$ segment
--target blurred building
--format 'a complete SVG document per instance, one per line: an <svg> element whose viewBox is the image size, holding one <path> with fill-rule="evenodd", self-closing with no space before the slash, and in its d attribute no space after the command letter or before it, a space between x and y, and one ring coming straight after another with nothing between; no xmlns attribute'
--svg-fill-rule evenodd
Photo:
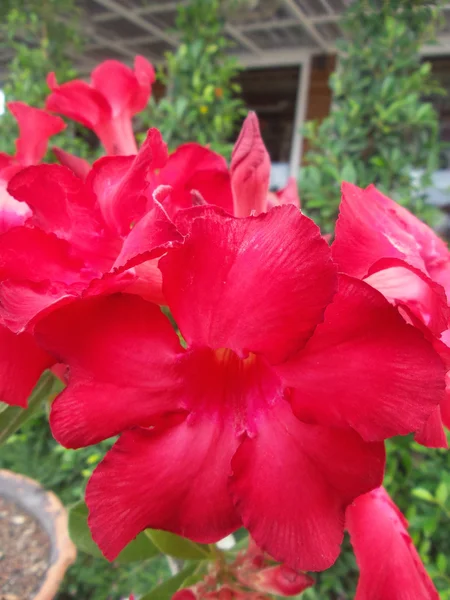
<svg viewBox="0 0 450 600"><path fill-rule="evenodd" d="M327 116L331 100L328 79L335 66L335 41L344 34L339 25L342 14L352 0L248 0L242 9L234 12L226 26L226 34L233 43L232 51L245 68L240 80L246 105L258 112L262 125L263 135L275 165L273 174L274 184L283 183L289 173L296 176L305 149L300 131L303 121ZM79 70L87 75L95 64L106 58L115 58L130 63L138 52L156 63L164 61L164 52L177 47L178 39L174 30L177 6L189 0L84 0L79 4L84 7L86 16L83 32L87 39L87 49L79 59ZM444 7L445 22L436 45L423 48L423 54L431 59L436 74L444 87L450 91L450 4ZM436 105L441 118L443 139L450 141L450 95L440 99ZM450 166L450 155L447 164L442 164L446 171ZM450 185L450 171L448 171L448 185Z"/></svg>

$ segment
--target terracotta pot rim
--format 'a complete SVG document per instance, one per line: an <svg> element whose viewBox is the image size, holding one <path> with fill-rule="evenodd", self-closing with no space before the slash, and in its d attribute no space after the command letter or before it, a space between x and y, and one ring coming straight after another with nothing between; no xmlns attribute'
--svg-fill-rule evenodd
<svg viewBox="0 0 450 600"><path fill-rule="evenodd" d="M39 590L32 600L52 600L56 594L67 569L76 560L76 548L69 536L68 527L68 513L59 499L53 492L45 490L38 482L24 475L0 468L0 481L13 483L11 493L0 487L0 496L19 504L25 511L36 519L49 537L51 546L49 566ZM29 495L33 494L38 498L35 511L24 501L24 497L17 493L20 489L29 491ZM49 521L52 525L52 530L49 531Z"/></svg>

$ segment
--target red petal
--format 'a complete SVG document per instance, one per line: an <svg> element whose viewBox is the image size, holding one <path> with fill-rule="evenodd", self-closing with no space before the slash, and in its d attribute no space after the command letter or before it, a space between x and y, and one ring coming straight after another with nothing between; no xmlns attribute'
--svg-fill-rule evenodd
<svg viewBox="0 0 450 600"><path fill-rule="evenodd" d="M166 412L180 410L183 399L177 366L183 351L179 344L178 338L170 323L157 307L135 296L114 295L75 302L54 312L38 325L35 333L42 345L58 357L59 361L70 366L69 386L53 403L51 420L52 430L58 441L67 447L78 447L91 444L115 435L134 425L149 425L155 416Z"/></svg>
<svg viewBox="0 0 450 600"><path fill-rule="evenodd" d="M169 219L163 209L159 205L154 205L156 206L143 216L132 229L125 240L121 251L114 264L114 269L119 270L123 270L128 269L144 262L162 255L170 249L180 245L183 240L183 236L179 233L174 225Z"/></svg>
<svg viewBox="0 0 450 600"><path fill-rule="evenodd" d="M9 279L39 282L46 280L65 283L69 285L82 279L81 272L85 264L79 259L72 256L70 247L67 242L39 229L22 226L11 229L0 236L0 282Z"/></svg>
<svg viewBox="0 0 450 600"><path fill-rule="evenodd" d="M19 202L10 195L7 190L8 183L4 179L0 178L0 234L5 232L14 227L23 225L29 218L32 214L32 212L28 205L24 202Z"/></svg>
<svg viewBox="0 0 450 600"><path fill-rule="evenodd" d="M447 328L450 315L446 294L443 287L428 277L424 272L409 265L405 262L398 259L381 259L370 268L369 275L363 280L379 291L394 305L406 305L414 315L421 320L424 324L433 334L437 335Z"/></svg>
<svg viewBox="0 0 450 600"><path fill-rule="evenodd" d="M159 265L163 274L163 290L175 318L189 346L209 346L213 348L229 348L242 356L248 351L265 354L273 361L280 361L304 343L322 317L324 309L334 293L335 273L329 258L329 249L314 223L292 206L274 208L268 213L244 219L234 218L211 206L204 206L185 211L191 231L183 246L172 251L161 259Z"/></svg>
<svg viewBox="0 0 450 600"><path fill-rule="evenodd" d="M167 148L158 130L150 129L144 142L138 154L134 157L105 157L95 162L87 180L96 195L105 221L112 231L124 236L129 233L132 222L141 217L145 212L148 200L147 191L149 184L150 171L163 167L167 159Z"/></svg>
<svg viewBox="0 0 450 600"><path fill-rule="evenodd" d="M241 526L227 492L227 482L230 471L230 461L237 442L228 429L206 416L204 418L188 419L176 425L156 428L152 431L137 430L123 434L119 440L95 471L87 487L86 500L90 510L89 523L93 537L108 560L114 559L123 548L145 528L164 529L202 543L216 542Z"/></svg>
<svg viewBox="0 0 450 600"><path fill-rule="evenodd" d="M135 72L124 64L115 60L106 60L99 65L92 71L91 78L93 87L101 93L108 101L112 109L112 114L113 118L125 113L131 116L144 109L147 104L151 90L151 85L154 80L155 76L154 70L150 63L142 56L138 56L135 60Z"/></svg>
<svg viewBox="0 0 450 600"><path fill-rule="evenodd" d="M424 446L432 448L448 448L448 444L441 415L441 406L438 406L432 413L419 432L415 436L415 441ZM444 400L441 404L445 402Z"/></svg>
<svg viewBox="0 0 450 600"><path fill-rule="evenodd" d="M268 197L268 208L272 208L274 206L287 204L291 204L299 208L301 207L301 203L300 198L298 192L298 185L297 180L293 177L289 177L288 181L285 187L281 189L274 193L269 192Z"/></svg>
<svg viewBox="0 0 450 600"><path fill-rule="evenodd" d="M187 208L192 206L192 190L198 191L205 202L219 206L231 213L233 212L233 203L229 173L225 159L220 155L197 143L187 143L178 147L175 152L171 154L166 165L154 179L153 187L161 185L169 185L173 188L167 208L171 215L181 208Z"/></svg>
<svg viewBox="0 0 450 600"><path fill-rule="evenodd" d="M51 356L39 348L32 336L27 333L16 335L6 328L0 325L0 401L25 408L27 404L27 399L42 373L45 369L50 367L55 361Z"/></svg>
<svg viewBox="0 0 450 600"><path fill-rule="evenodd" d="M57 308L72 301L77 294L71 287L63 283L46 281L38 283L7 280L0 283L0 314L2 322L10 329L17 333L33 330L35 323Z"/></svg>
<svg viewBox="0 0 450 600"><path fill-rule="evenodd" d="M106 270L111 266L120 248L120 240L105 231L100 212L96 205L96 199L90 187L73 174L70 169L59 165L54 164L34 166L24 169L11 180L8 189L14 197L28 203L33 210L32 223L46 231L54 233L60 238L67 240L92 264L99 268Z"/></svg>
<svg viewBox="0 0 450 600"><path fill-rule="evenodd" d="M112 113L112 117L114 118L125 112L129 113L130 109L130 104L135 93L137 93L139 88L137 80L132 69L117 60L106 60L101 63L92 71L91 76L92 87L104 96L111 107Z"/></svg>
<svg viewBox="0 0 450 600"><path fill-rule="evenodd" d="M94 89L88 84L80 80L74 80L60 85L59 86L53 73L51 73L46 80L51 92L46 101L46 109L63 115L82 124L87 127L94 130L101 123L111 119L111 108L108 102L102 93Z"/></svg>
<svg viewBox="0 0 450 600"><path fill-rule="evenodd" d="M130 105L131 114L135 114L145 109L148 103L151 92L151 87L156 78L155 71L151 63L146 59L143 56L137 55L134 61L134 73L139 85L139 92L136 93Z"/></svg>
<svg viewBox="0 0 450 600"><path fill-rule="evenodd" d="M343 537L345 507L359 495L381 484L384 466L384 449L381 443L366 443L352 431L341 431L302 423L294 417L287 403L281 401L271 410L260 411L257 426L257 434L252 438L245 438L232 460L233 475L230 488L243 523L259 546L277 560L297 570L322 570L331 566L338 556Z"/></svg>
<svg viewBox="0 0 450 600"><path fill-rule="evenodd" d="M420 254L419 245L412 235L406 231L403 222L397 218L395 211L396 204L371 186L364 190L352 184L342 183L342 199L340 207L340 212L335 231L335 240L332 246L333 257L338 266L339 270L355 277L362 278L366 276L371 266L381 258L393 258L404 259L410 264L426 272L425 265Z"/></svg>
<svg viewBox="0 0 450 600"><path fill-rule="evenodd" d="M71 169L74 174L81 179L85 180L88 174L91 169L91 166L88 161L82 158L65 151L60 148L53 146L52 150L60 164L67 167Z"/></svg>
<svg viewBox="0 0 450 600"><path fill-rule="evenodd" d="M46 153L49 138L65 129L66 125L61 118L51 115L43 110L32 107L22 102L10 102L6 104L18 123L20 135L16 142L16 159L21 165L26 166L39 163Z"/></svg>
<svg viewBox="0 0 450 600"><path fill-rule="evenodd" d="M234 214L238 217L245 217L251 214L259 214L267 209L267 194L269 189L270 171L271 166L270 158L263 141L260 132L258 118L254 112L249 112L244 122L238 139L233 150L230 169L234 206Z"/></svg>
<svg viewBox="0 0 450 600"><path fill-rule="evenodd" d="M382 487L358 498L347 510L346 519L360 573L355 600L434 600L439 600L439 595L425 569L406 529L406 521Z"/></svg>
<svg viewBox="0 0 450 600"><path fill-rule="evenodd" d="M420 429L444 396L445 367L430 343L425 340L420 332L406 323L394 308L389 305L382 295L363 282L341 275L339 283L339 291L325 313L324 323L318 327L304 349L283 365L276 367L286 384L293 387L292 405L297 416L303 420L336 427L352 427L367 441L380 440L394 435L410 433Z"/></svg>

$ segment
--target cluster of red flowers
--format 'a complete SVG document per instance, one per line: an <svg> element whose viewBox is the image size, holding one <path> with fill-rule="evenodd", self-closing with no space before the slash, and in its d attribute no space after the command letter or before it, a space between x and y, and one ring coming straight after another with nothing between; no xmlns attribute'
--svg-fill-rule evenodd
<svg viewBox="0 0 450 600"><path fill-rule="evenodd" d="M60 85L50 75L47 108L94 129L109 155L91 164L57 149L60 164L37 164L45 154L48 138L65 127L61 118L17 102L9 105L20 126L16 156L0 156L0 394L5 402L22 406L43 371L51 367L63 372L67 386L52 404L50 423L55 438L67 448L77 448L120 436L93 474L86 491L92 535L107 558L112 559L144 528L165 529L202 543L214 543L244 525L260 548L293 570L326 570L336 559L347 527L361 572L356 600L438 599L438 595L407 535L406 522L381 486L385 464L384 439L414 432L417 442L432 447L446 447L443 424L450 425L450 405L445 386L450 360L449 333L450 255L446 245L424 224L375 189L343 184L340 214L331 248L313 222L299 210L295 181L276 194L269 192L270 161L254 114L248 115L234 149L229 169L223 157L195 143L185 144L169 154L158 130L152 128L138 151L130 120L148 101L155 73L145 59L137 57L134 70L110 60L93 71L91 85L77 80Z"/></svg>

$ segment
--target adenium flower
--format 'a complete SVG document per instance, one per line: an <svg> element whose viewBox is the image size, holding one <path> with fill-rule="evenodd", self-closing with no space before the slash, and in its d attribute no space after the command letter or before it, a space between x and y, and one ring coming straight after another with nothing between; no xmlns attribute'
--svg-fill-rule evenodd
<svg viewBox="0 0 450 600"><path fill-rule="evenodd" d="M266 554L260 550L250 537L248 549L236 558L234 569L232 565L232 570L241 584L251 589L265 594L269 593L284 597L295 596L314 584L314 579L306 574L295 570L283 564L274 564Z"/></svg>
<svg viewBox="0 0 450 600"><path fill-rule="evenodd" d="M130 155L138 153L132 126L132 117L143 110L147 106L155 76L153 66L143 56L135 56L134 70L115 60L106 60L93 70L90 84L80 80L75 80L59 85L53 72L46 79L51 92L46 101L46 109L59 113L82 124L95 132L101 141L107 153L113 155L119 154Z"/></svg>
<svg viewBox="0 0 450 600"><path fill-rule="evenodd" d="M58 117L50 115L43 110L32 107L22 102L8 102L7 106L16 120L19 128L19 136L16 142L16 153L12 156L0 152L0 234L14 226L23 224L31 213L29 207L24 203L16 201L7 191L7 186L10 179L24 167L37 164L41 161L47 150L48 141L50 137L62 131L65 127L64 122Z"/></svg>
<svg viewBox="0 0 450 600"><path fill-rule="evenodd" d="M17 201L7 191L8 182L27 165L37 164L45 155L49 138L66 128L64 122L59 118L21 102L8 102L7 106L17 121L19 129L19 137L16 142L16 153L12 156L0 153L0 235L24 224L31 215L31 209L26 203ZM43 371L54 363L54 358L38 347L30 333L14 334L6 327L0 324L0 400L9 404L25 405L26 400Z"/></svg>
<svg viewBox="0 0 450 600"><path fill-rule="evenodd" d="M329 250L316 225L292 206L281 206L255 217L236 218L213 206L198 206L178 213L175 224L184 237L182 244L168 249L159 261L164 297L184 339L183 344L159 306L127 293L84 298L52 312L36 325L35 334L44 348L69 367L68 388L53 402L50 420L54 437L66 447L77 448L117 435L121 436L91 477L86 494L92 535L107 558L112 559L146 527L171 531L202 543L213 543L244 525L262 549L295 570L319 570L329 567L337 557L342 539L345 508L358 496L382 484L384 461L383 438L418 430L440 401L444 391L444 366L428 341L405 321L381 294L365 283L344 275L338 277Z"/></svg>
<svg viewBox="0 0 450 600"><path fill-rule="evenodd" d="M393 304L398 307L406 320L421 329L432 341L450 369L448 350L445 346L450 313L448 302L450 295L450 254L446 244L427 226L406 210L371 186L364 190L345 182L342 186L342 198L332 251L334 259L340 271L362 279L378 290ZM446 447L447 443L441 420L450 427L450 394L448 392L426 425L416 436L417 441L428 446Z"/></svg>
<svg viewBox="0 0 450 600"><path fill-rule="evenodd" d="M10 343L5 345L4 370L0 383L1 399L8 403L25 406L27 397L42 371L56 361L45 352L36 350L37 357L15 362L13 372L22 372L21 376L11 377L11 361L16 359L21 346L16 352L6 350L12 342L19 344L22 339L29 345L35 324L50 312L80 296L95 295L125 288L131 293L139 293L144 286L146 296L157 302L161 299L161 278L155 280L156 267L149 271L147 264L183 239L158 204L147 210L145 193L148 186L145 175L148 169L164 163L168 154L158 131L151 130L137 157L109 157L97 162L84 183L70 171L60 165L40 165L21 170L10 182L9 190L17 199L27 203L31 213L23 225L12 228L0 235L0 322L8 328L3 334ZM131 263L139 255L139 274Z"/></svg>
<svg viewBox="0 0 450 600"><path fill-rule="evenodd" d="M405 518L384 489L380 487L358 498L347 508L346 521L360 573L355 600L413 600L439 600L439 595L426 571L407 531L408 524Z"/></svg>

